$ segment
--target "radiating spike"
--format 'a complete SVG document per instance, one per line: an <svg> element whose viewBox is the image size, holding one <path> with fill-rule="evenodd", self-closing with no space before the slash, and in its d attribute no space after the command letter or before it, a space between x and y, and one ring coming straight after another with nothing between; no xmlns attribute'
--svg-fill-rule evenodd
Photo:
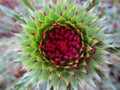
<svg viewBox="0 0 120 90"><path fill-rule="evenodd" d="M58 78L59 82L61 78L59 76Z"/></svg>
<svg viewBox="0 0 120 90"><path fill-rule="evenodd" d="M78 64L76 64L75 63L74 68L78 69Z"/></svg>
<svg viewBox="0 0 120 90"><path fill-rule="evenodd" d="M60 14L61 18L63 16L61 12Z"/></svg>
<svg viewBox="0 0 120 90"><path fill-rule="evenodd" d="M72 75L75 79L75 74L73 74Z"/></svg>
<svg viewBox="0 0 120 90"><path fill-rule="evenodd" d="M50 69L49 72L50 74L54 71Z"/></svg>
<svg viewBox="0 0 120 90"><path fill-rule="evenodd" d="M37 59L34 61L34 63L39 62Z"/></svg>
<svg viewBox="0 0 120 90"><path fill-rule="evenodd" d="M65 69L69 71L70 70L70 66L66 66Z"/></svg>
<svg viewBox="0 0 120 90"><path fill-rule="evenodd" d="M22 50L17 50L17 52L22 52Z"/></svg>
<svg viewBox="0 0 120 90"><path fill-rule="evenodd" d="M51 60L52 61L50 61L52 65L55 65L55 62Z"/></svg>
<svg viewBox="0 0 120 90"><path fill-rule="evenodd" d="M76 59L75 64L79 64L80 62L81 61L77 60Z"/></svg>
<svg viewBox="0 0 120 90"><path fill-rule="evenodd" d="M82 53L81 58L85 58L85 57Z"/></svg>
<svg viewBox="0 0 120 90"><path fill-rule="evenodd" d="M61 66L55 66L56 68L57 71L60 67Z"/></svg>
<svg viewBox="0 0 120 90"><path fill-rule="evenodd" d="M34 21L35 19L35 17L31 16Z"/></svg>
<svg viewBox="0 0 120 90"><path fill-rule="evenodd" d="M42 60L45 61L47 59L43 57Z"/></svg>
<svg viewBox="0 0 120 90"><path fill-rule="evenodd" d="M74 63L72 62L69 63L70 66L74 66Z"/></svg>
<svg viewBox="0 0 120 90"><path fill-rule="evenodd" d="M44 11L44 16L46 16L47 15Z"/></svg>
<svg viewBox="0 0 120 90"><path fill-rule="evenodd" d="M52 9L51 3L50 5L49 3L49 8Z"/></svg>
<svg viewBox="0 0 120 90"><path fill-rule="evenodd" d="M85 60L80 63L80 64L84 66L87 65Z"/></svg>

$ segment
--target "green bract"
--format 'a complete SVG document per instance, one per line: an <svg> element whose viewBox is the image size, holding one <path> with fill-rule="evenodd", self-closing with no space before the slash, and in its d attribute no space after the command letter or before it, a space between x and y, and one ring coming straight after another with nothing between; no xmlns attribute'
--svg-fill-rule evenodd
<svg viewBox="0 0 120 90"><path fill-rule="evenodd" d="M32 78L28 81L36 81L42 83L47 83L47 90L48 90L52 87L55 90L66 90L69 84L70 85L71 85L72 90L77 90L78 86L84 82L88 82L94 86L95 86L93 81L92 78L94 77L98 78L102 75L103 75L100 70L100 64L105 63L109 62L105 60L105 45L103 40L105 35L101 33L101 28L100 30L99 26L102 22L102 19L98 19L93 12L94 11L93 7L92 9L88 9L89 5L88 3L80 7L68 2L65 0L64 2L50 3L50 5L43 5L43 9L41 11L41 9L34 11L34 8L30 7L32 13L30 18L25 19L26 24L25 24L23 28L26 32L21 34L23 40L21 44L23 47L23 51L25 55L21 58L26 67L30 77Z"/></svg>

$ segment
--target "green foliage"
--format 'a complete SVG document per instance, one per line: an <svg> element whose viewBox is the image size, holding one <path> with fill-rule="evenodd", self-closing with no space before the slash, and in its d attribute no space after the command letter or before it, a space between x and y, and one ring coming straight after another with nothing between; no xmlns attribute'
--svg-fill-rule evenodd
<svg viewBox="0 0 120 90"><path fill-rule="evenodd" d="M60 2L55 5L53 5L54 7L54 9L51 7L50 6L50 10L47 5L43 5L43 10L45 11L39 11L36 13L35 14L37 14L39 18L35 18L37 17L33 15L32 14L33 20L26 20L26 24L24 28L25 32L26 32L32 35L27 35L29 38L24 40L23 45L23 51L26 53L30 54L27 59L24 60L24 64L25 64L27 69L30 70L31 67L33 73L29 74L34 81L35 77L37 80L38 81L42 83L47 80L50 81L54 89L57 90L59 86L62 82L66 83L66 89L69 82L70 84L74 90L77 90L79 81L80 80L84 81L88 81L91 85L95 86L95 85L92 79L94 77L99 78L103 76L98 76L102 74L100 74L98 75L96 70L98 69L99 63L105 63L105 59L101 58L104 54L104 49L99 48L99 43L101 44L100 40L102 40L103 34L99 32L99 24L102 23L98 21L100 20L93 21L95 22L93 24L92 20L96 19L94 15L92 15L93 11L93 9L90 9L95 5L96 5L96 2L93 1L93 6L89 7L89 5L86 5L82 7L77 7L74 5L67 2L66 2L65 6L60 3L62 2ZM85 55L88 55L85 57L90 57L89 52L95 45L97 49L95 52L95 53L94 57L88 59L91 60L88 62L86 61L87 59L82 59L83 63L80 63L79 68L77 69L73 68L69 68L69 66L64 67L59 70L56 70L56 67L49 62L49 60L42 61L44 60L41 59L44 59L41 52L41 50L38 43L41 42L42 42L42 38L38 40L36 33L38 36L42 35L43 32L44 34L44 30L49 30L51 27L50 26L56 22L56 20L58 24L66 24L72 27L76 28L76 30L81 29L81 31L85 33L85 35L83 35L79 30L78 32L81 36L83 41L82 43L90 47L87 47L87 50L80 56L84 56L84 53L88 53ZM79 71L81 73L83 73L84 79L80 78L80 76L78 75ZM29 46L25 45L29 42L26 41L29 39L31 42ZM39 75L40 71L36 71L36 70L38 67L41 71L41 75L40 73ZM80 79L79 80L78 81L76 77L73 77L77 75ZM24 4L30 8L30 7L26 3ZM100 60L100 62L96 62L99 60L97 58L101 59ZM66 68L70 69L68 72L66 69ZM38 22L42 23L39 26ZM48 74L49 72L51 72L49 77ZM53 10L58 10L57 9L59 10L56 12ZM60 78L59 82L58 83L58 78ZM39 52L41 55L37 55ZM102 56L100 56L96 54L100 54ZM88 73L90 75L88 75L84 73ZM61 10L62 8L66 10ZM33 21L37 21L37 23L35 22ZM89 32L93 31L92 32L92 33ZM37 62L35 61L36 59L37 61ZM49 85L48 88L50 88ZM82 11L85 10L87 11ZM76 14L79 13L81 14ZM87 64L88 66L85 65ZM34 13L34 9L33 12ZM76 26L77 24L77 28Z"/></svg>
<svg viewBox="0 0 120 90"><path fill-rule="evenodd" d="M109 64L111 62L108 57L103 57L106 56L109 51L110 53L114 53L113 57L114 56L115 57L119 57L119 47L117 43L117 41L119 41L119 30L117 30L118 33L110 36L104 40L103 33L109 34L112 32L103 30L102 29L100 25L103 24L104 19L96 19L96 16L99 16L93 14L94 12L93 8L97 5L99 0L89 0L89 5L88 3L83 6L77 6L77 8L72 6L72 4L68 5L69 4L66 0L62 0L64 1L63 6L60 2L54 5L53 1L50 9L47 4L43 5L43 12L42 10L38 10L38 11L32 6L28 0L23 0L23 1L27 7L31 10L29 14L30 16L25 19L12 10L12 11L7 8L3 6L0 6L0 10L6 13L8 16L13 17L17 20L21 20L24 23L26 23L25 26L23 24L24 33L21 33L21 35L19 35L23 40L21 44L24 52L25 52L23 57L20 59L15 60L17 61L21 61L24 63L25 67L28 71L20 81L15 86L15 90L29 89L35 86L35 90L39 89L43 90L45 89L50 90L51 86L52 87L56 90L58 89L63 90L64 90L68 89L67 84L68 86L69 82L72 87L69 86L69 88L76 90L78 89L78 82L80 86L81 85L87 81L89 84L95 87L94 80L92 79L93 77L99 80L101 78L108 78L106 77L108 76L103 74L107 72L103 70L103 67L101 71L101 66ZM64 23L76 28L81 28L81 31L85 33L85 35L89 35L88 36L80 35L87 45L86 55L88 58L89 54L87 52L91 50L93 46L97 46L98 51L97 49L96 53L89 63L84 62L86 61L81 62L80 67L81 68L77 70L75 69L71 69L70 71L64 70L54 70L57 69L53 66L47 61L43 61L42 58L43 60L41 53L38 53L37 51L39 47L38 46L38 42L42 40L42 37L40 36L46 28L50 28L50 24L51 24L56 21L58 23ZM111 82L111 80L103 80L103 87L115 89ZM96 41L98 40L103 41L107 44L99 43L100 42ZM41 5L42 4L38 4L39 0L35 0L37 5ZM68 6L68 7L65 12L64 7L64 6ZM96 38L97 40L91 40L93 39L91 38ZM107 47L109 46L108 44L112 45L112 47ZM104 25L108 26L108 23ZM76 26L75 25L75 21L76 23L77 21ZM111 36L112 36L113 39L111 39ZM107 50L108 52L107 52L104 50ZM51 72L53 73L49 73L49 71ZM60 80L58 79L60 76ZM118 65L115 66L119 66L119 63ZM72 0L70 0L71 3ZM41 86L38 85L41 84ZM32 16L31 14L32 11ZM31 55L32 57L29 56ZM86 65L88 64L89 66ZM90 74L85 74L88 73Z"/></svg>
<svg viewBox="0 0 120 90"><path fill-rule="evenodd" d="M33 11L34 11L34 8L33 7L28 0L23 0L24 4L30 9Z"/></svg>
<svg viewBox="0 0 120 90"><path fill-rule="evenodd" d="M19 20L23 22L25 21L20 17L22 16L20 16L15 12L12 10L11 10L8 8L1 5L0 6L0 11L2 11L9 16L15 18L17 20Z"/></svg>

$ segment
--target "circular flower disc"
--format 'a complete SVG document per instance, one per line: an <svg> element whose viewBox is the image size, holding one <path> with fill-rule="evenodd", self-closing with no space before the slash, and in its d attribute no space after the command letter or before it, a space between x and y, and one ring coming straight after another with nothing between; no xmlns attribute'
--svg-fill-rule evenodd
<svg viewBox="0 0 120 90"><path fill-rule="evenodd" d="M63 82L67 85L69 84L67 83L73 84L73 82L77 82L82 80L83 79L91 83L91 79L90 78L94 76L98 77L98 72L101 72L98 68L99 64L104 61L103 57L104 53L103 42L102 43L103 36L104 35L99 32L100 31L98 27L98 26L100 22L101 21L96 19L93 13L93 8L92 10L88 10L88 3L86 4L82 7L78 7L72 4L66 3L59 3L55 4L51 4L50 7L49 7L45 5L43 7L43 11L37 10L39 11L33 12L32 13L32 19L26 19L26 25L24 29L26 33L22 34L22 38L25 40L21 43L23 47L23 51L27 54L23 57L26 68L31 71L32 69L33 73L31 75L39 80L39 79L43 79L43 81L47 80L51 80L53 86L59 86L64 87ZM60 82L56 85L54 82L58 83L57 82L59 78ZM73 87L78 87L74 85L73 85ZM70 77L73 76L74 78ZM49 81L48 84L50 84Z"/></svg>

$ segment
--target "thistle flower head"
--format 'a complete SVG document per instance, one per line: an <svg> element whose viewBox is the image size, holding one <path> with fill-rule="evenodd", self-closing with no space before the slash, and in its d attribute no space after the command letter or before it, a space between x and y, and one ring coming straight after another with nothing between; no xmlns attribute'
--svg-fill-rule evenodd
<svg viewBox="0 0 120 90"><path fill-rule="evenodd" d="M99 77L100 72L99 68L99 64L106 61L103 60L104 54L105 51L103 47L104 43L102 40L104 35L100 32L99 24L101 23L101 19L97 19L94 13L93 14L93 9L90 9L88 3L81 7L75 5L64 1L64 3L60 2L56 4L53 3L48 6L47 5L43 5L43 10L39 10L33 11L31 17L33 18L26 19L26 24L24 27L25 32L22 36L24 40L21 44L23 47L23 51L25 52L25 56L23 56L23 61L28 71L30 70L33 79L37 80L41 82L47 82L48 87L47 85L48 90L52 85L55 89L61 88L61 90L65 89L68 85L68 84L72 85L72 88L76 90L78 85L83 82L86 81L93 85L95 85L94 84L91 78L94 77ZM87 9L89 8L90 10Z"/></svg>
<svg viewBox="0 0 120 90"><path fill-rule="evenodd" d="M47 60L58 69L60 68L67 69L67 68L70 69L71 67L74 68L78 68L78 66L80 63L80 59L86 58L85 57L84 53L85 49L85 44L82 42L81 35L83 35L80 31L80 29L78 32L73 28L69 26L66 24L61 24L61 26L58 22L56 25L56 22L54 26L53 24L51 30L47 31L49 30L44 31L42 35L42 41L40 43L41 52L43 53L43 57Z"/></svg>

